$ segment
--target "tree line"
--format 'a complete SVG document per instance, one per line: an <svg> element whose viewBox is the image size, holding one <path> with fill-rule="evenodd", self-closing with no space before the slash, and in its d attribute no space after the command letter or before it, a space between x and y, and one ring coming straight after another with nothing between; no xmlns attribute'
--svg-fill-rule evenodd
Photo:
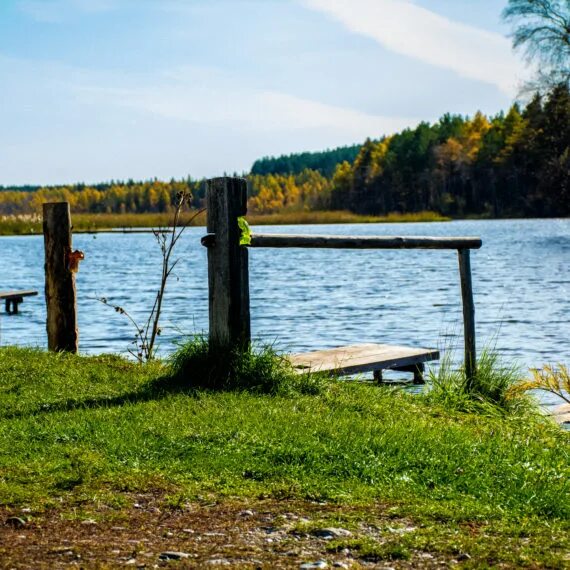
<svg viewBox="0 0 570 570"><path fill-rule="evenodd" d="M256 160L253 165L250 174L257 175L280 174L298 174L305 170L314 170L325 176L330 177L334 172L338 164L345 161L349 162L353 162L360 150L361 146L359 143L354 145L341 147L318 152L310 152L296 153L274 157L266 157Z"/></svg>
<svg viewBox="0 0 570 570"><path fill-rule="evenodd" d="M566 216L570 214L570 91L566 83L554 87L545 98L536 94L523 110L516 103L505 113L489 118L480 113L471 118L448 114L432 125L423 122L417 127L377 141L366 140L353 164L346 162L339 165L332 178L331 209L349 209L358 213L383 214L394 211L409 212L430 209L454 216L472 215L503 216Z"/></svg>
<svg viewBox="0 0 570 570"><path fill-rule="evenodd" d="M488 117L479 112L472 117L446 114L434 124L424 123L391 136L374 140L368 139L361 145L317 153L301 153L295 160L263 159L270 172L263 174L249 173L249 208L251 212L268 214L286 211L347 210L362 214L381 215L431 210L452 216L479 215L491 217L524 216L570 216L570 91L567 84L558 84L547 95L536 94L524 108L515 103L507 112ZM179 191L191 192L193 208L204 207L205 191L203 181L188 178L183 180L105 183L92 186L81 184L60 187L3 189L0 193L0 215L39 213L43 202L67 200L74 211L92 213L122 213L167 212L172 211ZM358 150L353 160L337 161L347 148ZM329 176L320 164L328 164L332 160L337 160Z"/></svg>

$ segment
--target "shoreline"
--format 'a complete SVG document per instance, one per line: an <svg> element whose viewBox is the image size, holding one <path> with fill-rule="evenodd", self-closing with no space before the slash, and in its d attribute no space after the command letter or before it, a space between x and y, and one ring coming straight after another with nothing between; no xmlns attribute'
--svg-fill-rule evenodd
<svg viewBox="0 0 570 570"><path fill-rule="evenodd" d="M313 212L289 212L278 214L250 214L246 218L250 226L317 225L367 224L407 224L464 221L527 220L539 219L552 220L568 220L560 217L552 218L493 218L468 216L459 218L446 217L435 212L424 212L400 214L392 213L385 216L368 216L345 211L317 211ZM151 233L156 230L171 227L171 213L113 214L91 214L79 213L71 215L75 234L114 233ZM42 235L42 222L40 217L27 215L26 216L0 216L0 237ZM206 227L206 216L199 216L188 226L193 227ZM182 218L182 223L196 213L192 212Z"/></svg>
<svg viewBox="0 0 570 570"><path fill-rule="evenodd" d="M433 212L423 212L403 214L390 214L386 216L367 216L344 211L316 211L314 212L291 212L279 214L251 214L246 217L250 225L284 225L311 224L316 225L358 223L368 224L373 223L398 223L443 222L451 221L451 219ZM79 213L72 216L75 233L115 232L142 231L150 232L155 228L171 227L172 214L168 213L114 214L89 214ZM0 216L0 236L33 235L42 235L42 222L40 216ZM189 226L206 227L206 216L198 216ZM182 225L186 219L190 219L195 212L191 212L182 218Z"/></svg>

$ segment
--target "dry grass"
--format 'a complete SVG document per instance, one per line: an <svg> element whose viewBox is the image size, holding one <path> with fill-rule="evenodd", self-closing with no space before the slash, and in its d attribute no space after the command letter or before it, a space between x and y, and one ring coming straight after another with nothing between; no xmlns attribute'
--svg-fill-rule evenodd
<svg viewBox="0 0 570 570"><path fill-rule="evenodd" d="M546 365L541 369L531 369L532 379L525 380L516 384L510 389L509 394L512 397L533 390L539 390L548 392L557 396L566 402L570 404L570 372L567 366L559 364L557 368L550 365Z"/></svg>
<svg viewBox="0 0 570 570"><path fill-rule="evenodd" d="M402 223L450 221L436 212L423 212L403 214L393 213L383 217L373 216L364 216L345 211L315 211L313 212L285 212L277 214L259 214L251 213L246 217L250 225L274 225L319 224L367 223ZM91 231L111 229L148 228L166 227L172 224L173 213L110 214L101 213L97 214L73 213L72 218L75 231ZM42 233L42 222L39 216L27 216L6 216L0 217L0 235L26 235ZM206 214L193 218L196 212L186 212L181 219L181 223L193 226L206 226Z"/></svg>

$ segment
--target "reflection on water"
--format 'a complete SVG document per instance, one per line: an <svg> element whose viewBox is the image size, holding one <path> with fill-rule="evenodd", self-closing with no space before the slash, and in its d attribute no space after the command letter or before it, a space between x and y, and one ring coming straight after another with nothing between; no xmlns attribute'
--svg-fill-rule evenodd
<svg viewBox="0 0 570 570"><path fill-rule="evenodd" d="M376 342L456 349L461 354L461 305L456 254L451 251L373 251L294 249L264 250L250 250L252 328L254 336L290 352L362 342ZM483 239L483 249L471 253L479 349L494 345L501 354L526 366L570 361L570 220L508 220L504 221L459 221L450 223L369 225L293 226L258 228L265 233L289 233L366 235L480 235ZM160 253L152 234L76 235L73 246L86 252L77 279L81 352L126 352L134 332L127 320L96 300L104 296L112 302L123 306L141 322L150 309L160 277ZM178 253L181 259L167 291L162 323L161 352L167 355L183 337L207 330L207 276L206 253L199 240L204 228L190 228L179 244ZM43 237L0 237L0 289L43 289ZM0 343L45 346L45 306L41 295L24 300L19 316L0 315Z"/></svg>

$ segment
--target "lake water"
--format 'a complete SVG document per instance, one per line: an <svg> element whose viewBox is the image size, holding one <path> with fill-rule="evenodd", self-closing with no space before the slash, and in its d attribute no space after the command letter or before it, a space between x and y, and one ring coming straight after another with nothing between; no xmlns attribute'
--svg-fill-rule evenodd
<svg viewBox="0 0 570 570"><path fill-rule="evenodd" d="M302 249L250 250L250 274L252 335L285 351L300 351L363 342L374 342L454 349L459 359L462 349L462 321L457 256L454 251L402 250L363 251ZM493 347L506 358L526 367L559 362L570 364L570 220L456 221L448 223L257 227L259 232L352 235L383 235L482 236L483 249L471 252L475 296L478 348ZM160 276L160 251L152 234L75 235L74 247L86 253L77 277L80 348L83 353L126 352L133 338L133 328L126 319L96 299L103 296L128 310L136 318L143 322L152 304ZM16 317L0 313L0 343L46 347L43 259L43 237L0 237L0 289L38 289L40 296L26 299ZM163 313L160 352L167 355L184 337L207 330L208 318L206 252L199 239L206 231L202 228L190 228L178 244L179 265L168 286Z"/></svg>

